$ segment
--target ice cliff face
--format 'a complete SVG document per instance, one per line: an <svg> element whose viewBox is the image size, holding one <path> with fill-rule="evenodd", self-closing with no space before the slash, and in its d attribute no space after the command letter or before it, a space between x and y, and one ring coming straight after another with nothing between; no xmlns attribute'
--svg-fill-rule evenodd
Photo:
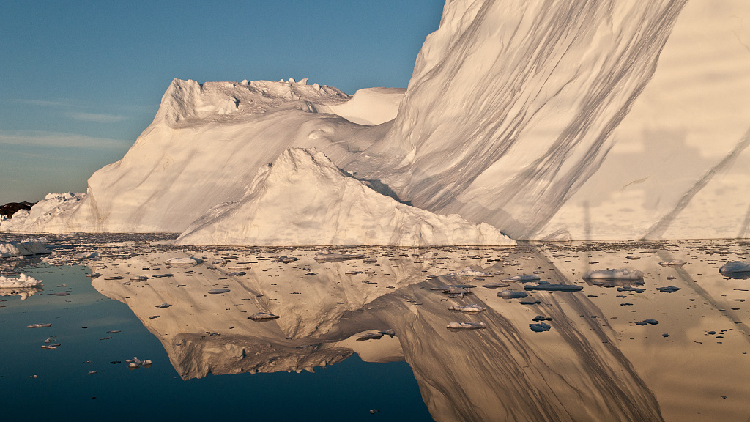
<svg viewBox="0 0 750 422"><path fill-rule="evenodd" d="M388 245L411 246L444 245L498 245L515 243L492 226L483 223L474 225L456 215L446 216L438 215L399 203L394 199L379 193L339 169L322 153L295 148L284 151L274 163L261 169L245 195L240 201L220 205L190 226L177 241L181 244L198 244L309 245Z"/></svg>
<svg viewBox="0 0 750 422"><path fill-rule="evenodd" d="M382 89L361 90L352 98L334 88L298 82L198 82L175 80L166 92L156 118L122 160L94 173L82 203L39 219L1 223L0 230L45 231L181 232L198 219L214 218L211 210L219 204L241 201L259 169L276 160L287 148L313 148L326 154L336 166L387 189L417 207L439 214L457 214L474 223L485 222L518 239L726 238L750 236L750 102L750 31L743 17L750 16L750 3L743 0L658 0L651 1L447 0L439 30L427 37L406 92Z"/></svg>
<svg viewBox="0 0 750 422"><path fill-rule="evenodd" d="M441 213L455 212L473 221L485 221L518 238L552 238L731 237L747 234L749 199L735 194L750 187L749 159L745 151L750 114L750 30L739 16L750 16L750 4L741 1L711 2L703 0L611 1L536 1L488 0L447 2L439 30L429 36L417 60L416 67L394 126L383 141L368 150L383 157L379 169L364 161L352 165L381 178L417 206Z"/></svg>

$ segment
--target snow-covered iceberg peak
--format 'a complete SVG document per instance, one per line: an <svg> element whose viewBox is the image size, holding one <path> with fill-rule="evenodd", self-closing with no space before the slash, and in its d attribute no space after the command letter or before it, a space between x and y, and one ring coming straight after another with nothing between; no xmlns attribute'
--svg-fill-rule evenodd
<svg viewBox="0 0 750 422"><path fill-rule="evenodd" d="M189 121L225 117L229 115L262 114L289 105L314 113L317 106L336 105L346 101L351 97L336 88L317 84L308 85L306 78L296 82L292 79L275 82L270 81L208 82L201 84L195 81L174 79L162 98L161 104L154 122L159 123L163 122L170 126Z"/></svg>
<svg viewBox="0 0 750 422"><path fill-rule="evenodd" d="M474 225L456 215L442 216L408 206L375 191L335 166L323 153L300 148L290 148L282 153L273 163L260 170L242 200L218 206L190 226L177 241L183 244L319 245L392 245L411 246L434 245L496 245L513 244L513 241L488 224Z"/></svg>

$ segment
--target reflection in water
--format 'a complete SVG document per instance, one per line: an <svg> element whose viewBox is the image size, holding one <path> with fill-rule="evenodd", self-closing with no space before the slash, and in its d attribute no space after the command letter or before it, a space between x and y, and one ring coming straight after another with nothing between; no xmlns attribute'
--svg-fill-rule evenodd
<svg viewBox="0 0 750 422"><path fill-rule="evenodd" d="M742 280L726 279L717 270L727 261L747 259L747 244L726 241L607 244L529 244L500 249L444 248L433 249L353 248L337 251L357 259L321 259L315 248L176 249L160 244L130 243L101 248L98 258L87 263L99 276L91 280L98 291L129 306L147 328L161 341L178 373L184 380L214 374L303 371L340 362L356 352L364 360L378 362L404 360L411 366L429 410L436 421L470 421L501 420L556 421L745 420L750 412L750 387L745 382L750 373L747 363L748 335L744 303L750 293ZM582 286L581 292L530 291L525 299L505 299L489 286L522 274L535 274L548 283ZM637 289L626 288L635 281L596 283L582 279L586 271L611 268L639 270L644 274ZM486 328L478 330L448 330L450 322L483 322ZM460 294L444 294L445 286L476 285ZM279 317L258 322L250 317L263 311ZM482 311L467 313L449 309L474 304ZM529 326L542 320L551 330L537 333ZM167 265L168 259L192 257L203 261L193 266L187 259L170 261L184 265ZM522 282L510 280L508 290L524 291ZM81 248L51 256L61 261ZM680 290L663 294L658 288L673 285ZM680 259L686 265L658 265Z"/></svg>

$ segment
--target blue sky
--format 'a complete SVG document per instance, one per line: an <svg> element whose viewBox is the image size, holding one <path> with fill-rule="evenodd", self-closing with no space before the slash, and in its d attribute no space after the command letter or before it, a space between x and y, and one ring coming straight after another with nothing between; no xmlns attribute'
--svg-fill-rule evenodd
<svg viewBox="0 0 750 422"><path fill-rule="evenodd" d="M0 197L0 203L40 199L48 192L85 191L86 179L98 168L120 159L154 117L162 95L173 78L192 79L200 82L223 80L273 80L308 77L310 82L335 86L349 93L372 86L406 87L417 54L427 34L437 29L445 0L330 0L326 1L262 0L198 2L199 1L90 1L29 1L5 2L0 17Z"/></svg>

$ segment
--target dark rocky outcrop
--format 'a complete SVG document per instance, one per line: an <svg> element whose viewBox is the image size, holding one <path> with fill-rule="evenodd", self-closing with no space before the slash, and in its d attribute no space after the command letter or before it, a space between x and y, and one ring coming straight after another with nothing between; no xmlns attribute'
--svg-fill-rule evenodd
<svg viewBox="0 0 750 422"><path fill-rule="evenodd" d="M5 204L0 207L0 214L9 218L13 216L17 211L24 210L30 210L35 203L24 201L21 202L13 202Z"/></svg>

